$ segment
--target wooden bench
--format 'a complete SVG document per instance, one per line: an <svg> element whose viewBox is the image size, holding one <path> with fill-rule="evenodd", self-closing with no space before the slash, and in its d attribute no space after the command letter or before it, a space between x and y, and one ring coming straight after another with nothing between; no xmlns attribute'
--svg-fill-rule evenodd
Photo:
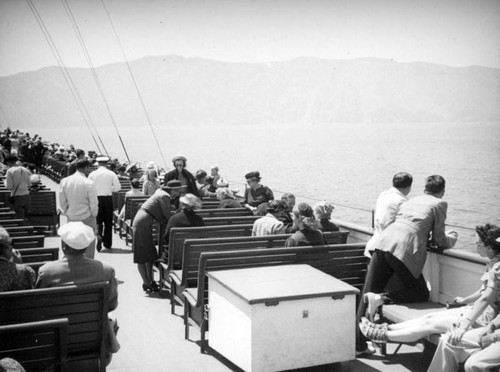
<svg viewBox="0 0 500 372"><path fill-rule="evenodd" d="M173 270L180 270L182 267L182 251L185 239L217 237L232 237L251 236L253 225L248 224L246 225L230 225L214 226L194 227L172 228L170 232L169 239L167 259L167 263L160 263L159 267L160 285L160 294L164 295L164 289L170 289L169 273Z"/></svg>
<svg viewBox="0 0 500 372"><path fill-rule="evenodd" d="M59 259L59 247L44 247L40 248L28 248L16 249L21 255L22 259L22 263L29 265L32 263L44 263L54 261Z"/></svg>
<svg viewBox="0 0 500 372"><path fill-rule="evenodd" d="M367 259L364 255L365 244L342 244L336 245L259 249L234 251L201 253L198 272L197 287L193 288L188 288L183 292L184 302L185 339L189 339L189 327L193 325L201 329L201 353L206 347L205 334L208 328L207 320L208 316L206 308L208 301L208 288L207 273L216 270L221 270L290 264L308 264L359 289L363 286L367 265Z"/></svg>
<svg viewBox="0 0 500 372"><path fill-rule="evenodd" d="M8 232L10 237L21 236L33 235L35 231L35 230L34 226L7 226L9 227L5 227L6 231Z"/></svg>
<svg viewBox="0 0 500 372"><path fill-rule="evenodd" d="M210 252L240 250L260 248L275 248L284 247L286 240L293 234L281 234L256 237L254 236L200 239L188 239L184 242L181 266L181 270L172 270L169 274L170 290L171 312L174 315L176 302L184 303L182 294L185 289L189 287L194 287L197 285L199 261L201 253ZM324 237L328 244L346 244L349 232L325 232Z"/></svg>
<svg viewBox="0 0 500 372"><path fill-rule="evenodd" d="M124 218L122 222L119 234L120 238L126 237L126 243L128 243L128 239L127 237L129 233L129 229L132 225L133 219L136 216L132 212L134 202L136 204L135 209L135 214L138 209L137 205L145 202L148 198L148 196L131 196L126 198L125 199L125 205Z"/></svg>
<svg viewBox="0 0 500 372"><path fill-rule="evenodd" d="M56 198L56 193L53 191L42 191L38 192L30 192L30 209L27 217L31 225L47 226L49 231L51 231L52 235L56 235L57 228L59 225L59 215L57 211Z"/></svg>
<svg viewBox="0 0 500 372"><path fill-rule="evenodd" d="M15 219L15 212L13 211L9 211L11 212L0 212L0 220L10 220Z"/></svg>
<svg viewBox="0 0 500 372"><path fill-rule="evenodd" d="M69 322L67 318L57 319L0 326L0 359L8 357L13 359L20 363L27 372L36 371L58 371L62 372L66 370L67 338L67 329Z"/></svg>
<svg viewBox="0 0 500 372"><path fill-rule="evenodd" d="M42 247L44 246L45 236L43 235L34 235L30 236L17 236L11 237L12 245L12 247L16 249L23 248L37 248Z"/></svg>
<svg viewBox="0 0 500 372"><path fill-rule="evenodd" d="M0 324L4 325L62 318L68 318L69 322L67 334L68 369L95 371L105 371L105 333L108 321L108 282L99 283L77 286L69 286L20 291L4 292L0 293Z"/></svg>
<svg viewBox="0 0 500 372"><path fill-rule="evenodd" d="M216 199L210 199L208 200L202 200L202 210L209 209L217 209L217 208L220 203L220 201ZM226 208L229 209L231 208Z"/></svg>

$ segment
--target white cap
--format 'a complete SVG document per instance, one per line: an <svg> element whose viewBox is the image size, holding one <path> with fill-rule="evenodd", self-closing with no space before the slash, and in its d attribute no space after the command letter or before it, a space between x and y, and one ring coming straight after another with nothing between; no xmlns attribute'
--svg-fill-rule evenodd
<svg viewBox="0 0 500 372"><path fill-rule="evenodd" d="M95 239L94 230L80 221L74 222L69 222L58 229L58 233L64 243L68 245L69 247L77 250L81 250L87 248Z"/></svg>
<svg viewBox="0 0 500 372"><path fill-rule="evenodd" d="M110 160L109 157L105 156L100 156L96 158L96 161L99 162L108 162Z"/></svg>

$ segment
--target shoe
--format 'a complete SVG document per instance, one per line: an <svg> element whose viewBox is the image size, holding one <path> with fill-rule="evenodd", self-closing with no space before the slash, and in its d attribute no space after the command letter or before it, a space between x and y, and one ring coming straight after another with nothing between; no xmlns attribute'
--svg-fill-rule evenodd
<svg viewBox="0 0 500 372"><path fill-rule="evenodd" d="M159 292L159 286L157 282L153 281L152 280L151 287L153 292Z"/></svg>
<svg viewBox="0 0 500 372"><path fill-rule="evenodd" d="M360 321L359 326L359 327L363 335L367 338L371 340L376 343L382 344L388 342L387 329L379 328L375 327L372 323L368 324L361 322Z"/></svg>
<svg viewBox="0 0 500 372"><path fill-rule="evenodd" d="M363 294L363 301L366 305L367 303L366 313L368 320L372 322L374 321L374 317L377 312L379 308L383 303L381 296L371 292L370 292Z"/></svg>
<svg viewBox="0 0 500 372"><path fill-rule="evenodd" d="M375 349L368 346L366 348L362 350L357 350L356 348L356 354L355 352L356 357L363 356L367 356L372 355L375 353Z"/></svg>
<svg viewBox="0 0 500 372"><path fill-rule="evenodd" d="M102 238L98 237L97 239L97 243L96 248L98 252L101 252L102 248Z"/></svg>
<svg viewBox="0 0 500 372"><path fill-rule="evenodd" d="M373 323L369 321L366 317L361 317L361 323L368 326L370 325L378 329L383 329L388 330L388 323L384 322L385 323Z"/></svg>
<svg viewBox="0 0 500 372"><path fill-rule="evenodd" d="M153 292L153 289L151 285L142 284L142 287L143 291L148 293Z"/></svg>

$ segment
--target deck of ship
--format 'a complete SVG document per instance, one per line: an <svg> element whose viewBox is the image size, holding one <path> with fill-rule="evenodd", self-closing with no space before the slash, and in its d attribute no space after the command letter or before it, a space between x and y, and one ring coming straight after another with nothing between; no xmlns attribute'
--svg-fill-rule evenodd
<svg viewBox="0 0 500 372"><path fill-rule="evenodd" d="M181 306L176 306L176 315L170 314L170 306L168 298L162 298L157 294L145 294L141 286L142 282L136 267L133 263L131 247L125 245L125 241L114 234L112 249L96 252L96 259L114 266L119 284L119 306L114 312L120 326L118 337L122 349L116 353L107 369L112 372L125 371L175 371L180 372L205 371L209 372L230 371L241 371L235 365L211 349L205 354L200 353L199 343L200 333L191 329L189 342L184 339L184 328L182 317L183 310ZM385 371L392 372L411 371L416 372L425 371L430 361L419 347L403 346L396 355L391 355L397 345L389 344L387 357L377 353L368 357L361 357L351 361L303 369L299 371L354 371L364 372ZM58 185L44 176L43 183L53 190L58 190ZM65 218L61 216L61 223L65 223Z"/></svg>

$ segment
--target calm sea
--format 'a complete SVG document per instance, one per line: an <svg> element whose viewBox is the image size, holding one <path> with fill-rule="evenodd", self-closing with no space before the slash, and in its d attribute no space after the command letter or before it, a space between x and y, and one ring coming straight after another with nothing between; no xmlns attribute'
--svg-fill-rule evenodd
<svg viewBox="0 0 500 372"><path fill-rule="evenodd" d="M326 199L337 205L333 217L371 226L371 210L379 193L390 187L393 174L399 171L409 171L415 179L410 197L422 194L425 176L441 174L447 181L445 198L449 205L447 222L459 233L460 247L473 250L474 226L488 222L500 225L500 123L400 123L396 124L325 124L296 126L280 125L257 125L247 126L207 125L203 126L177 125L154 128L169 170L171 166L170 159L177 154L184 154L188 159L188 169L194 172L200 168L209 171L210 165L217 164L221 173L231 181L231 187L244 189L244 173L259 169L264 184L272 188L278 195L286 191L294 193L298 198L313 203L317 200ZM145 163L152 160L160 165L165 166L150 126L117 127L131 160ZM66 145L72 144L87 150L97 149L88 129L83 126L35 129L27 127L20 129ZM111 156L126 159L116 131L113 127L97 128L101 138Z"/></svg>

